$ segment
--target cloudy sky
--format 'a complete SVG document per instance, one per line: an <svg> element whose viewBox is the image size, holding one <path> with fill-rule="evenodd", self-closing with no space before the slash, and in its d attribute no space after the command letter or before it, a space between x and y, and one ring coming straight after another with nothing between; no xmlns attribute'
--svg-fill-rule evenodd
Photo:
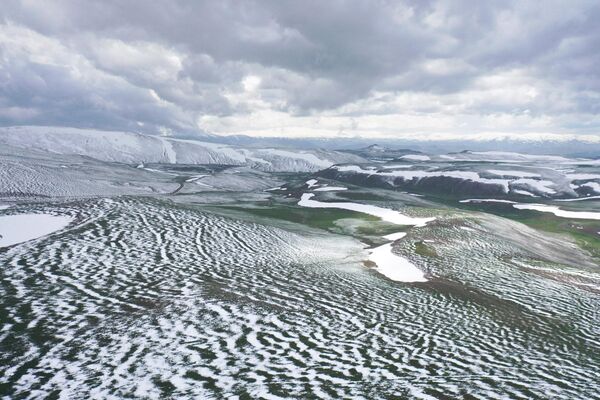
<svg viewBox="0 0 600 400"><path fill-rule="evenodd" d="M492 138L501 136L557 138L600 137L600 2L595 1L373 1L121 1L66 1L3 0L0 4L0 125L72 126L190 136L203 133L298 137L307 136L419 138Z"/></svg>

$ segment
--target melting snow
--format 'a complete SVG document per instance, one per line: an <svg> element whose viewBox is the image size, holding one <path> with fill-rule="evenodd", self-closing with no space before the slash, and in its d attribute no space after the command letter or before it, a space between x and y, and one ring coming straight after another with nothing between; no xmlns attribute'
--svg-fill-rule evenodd
<svg viewBox="0 0 600 400"><path fill-rule="evenodd" d="M488 172L495 175L503 177L516 177L523 178L540 177L541 175L537 173L530 172L517 170L487 170L487 172Z"/></svg>
<svg viewBox="0 0 600 400"><path fill-rule="evenodd" d="M345 187L329 186L325 186L327 187L322 187L314 189L314 191L321 191L325 192L330 191L340 191L349 189Z"/></svg>
<svg viewBox="0 0 600 400"><path fill-rule="evenodd" d="M600 175L596 174L582 173L575 173L573 174L566 174L565 176L571 180L573 181L580 180L587 180L600 179Z"/></svg>
<svg viewBox="0 0 600 400"><path fill-rule="evenodd" d="M589 196L587 197L576 198L568 199L556 199L555 201L565 202L582 201L587 200L591 200L600 199L600 196Z"/></svg>
<svg viewBox="0 0 600 400"><path fill-rule="evenodd" d="M543 212L553 213L556 216L565 218L582 219L600 220L600 212L573 211L562 210L558 207L549 205L539 204L515 204L512 206L518 209L533 210Z"/></svg>
<svg viewBox="0 0 600 400"><path fill-rule="evenodd" d="M408 154L410 155L406 155L399 157L402 159L412 160L417 161L426 161L430 160L430 157L426 155Z"/></svg>
<svg viewBox="0 0 600 400"><path fill-rule="evenodd" d="M396 164L394 165L386 165L382 166L382 168L387 169L406 168L410 168L414 165L408 164Z"/></svg>
<svg viewBox="0 0 600 400"><path fill-rule="evenodd" d="M363 174L367 173L372 174L374 170L367 170L355 165L346 165L344 166L335 166L332 168L336 169L341 172L352 172L363 173Z"/></svg>
<svg viewBox="0 0 600 400"><path fill-rule="evenodd" d="M392 242L370 250L369 260L375 263L378 266L374 269L392 280L404 282L427 282L424 273L407 259L396 255L392 251ZM299 203L300 206L315 208L336 208L354 211L376 216L385 221L401 225L407 225L422 226L436 218L414 218L406 216L396 211L369 205L360 204L348 202L335 202L329 203L316 201L310 199L315 195L312 193L304 193ZM407 234L404 232L400 232L383 236L386 240L394 241L402 238Z"/></svg>
<svg viewBox="0 0 600 400"><path fill-rule="evenodd" d="M399 240L400 239L406 236L406 232L396 232L398 233L394 233L387 235L383 236L383 238L393 241Z"/></svg>
<svg viewBox="0 0 600 400"><path fill-rule="evenodd" d="M426 282L427 280L424 275L424 273L407 259L396 255L392 251L392 242L375 248L371 252L369 260L375 263L378 266L374 269L392 280L404 282Z"/></svg>
<svg viewBox="0 0 600 400"><path fill-rule="evenodd" d="M532 193L528 191L522 190L513 190L514 193L527 196L533 197L537 197Z"/></svg>
<svg viewBox="0 0 600 400"><path fill-rule="evenodd" d="M385 221L396 224L403 225L423 226L427 223L435 219L436 218L415 218L407 216L397 211L392 210L375 206L348 202L321 202L311 199L315 195L312 193L304 193L301 198L298 205L311 208L333 208L349 210L372 215L380 218Z"/></svg>
<svg viewBox="0 0 600 400"><path fill-rule="evenodd" d="M57 216L45 214L21 214L17 215L0 216L0 247L5 247L44 236L64 228L72 221L72 217L62 216Z"/></svg>

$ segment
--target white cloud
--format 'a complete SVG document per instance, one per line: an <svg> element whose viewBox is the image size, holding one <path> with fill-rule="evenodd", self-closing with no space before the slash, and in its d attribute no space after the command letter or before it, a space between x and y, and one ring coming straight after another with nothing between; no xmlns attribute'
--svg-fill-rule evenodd
<svg viewBox="0 0 600 400"><path fill-rule="evenodd" d="M206 131L222 134L256 134L268 136L341 136L426 138L564 135L598 135L600 131L600 58L595 50L600 36L596 23L600 8L593 2L575 0L568 8L558 2L537 3L513 1L497 3L482 2L440 1L388 4L357 1L351 7L343 3L311 4L249 3L241 8L228 3L181 2L135 3L92 0L84 5L72 1L20 2L9 0L0 6L4 19L0 26L0 107L0 124L43 124L89 126L108 129L134 129L160 133L168 129L175 135Z"/></svg>

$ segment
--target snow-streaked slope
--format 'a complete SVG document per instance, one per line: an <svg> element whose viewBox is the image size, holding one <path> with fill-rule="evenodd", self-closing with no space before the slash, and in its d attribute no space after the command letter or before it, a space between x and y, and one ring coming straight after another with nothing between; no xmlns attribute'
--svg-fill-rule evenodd
<svg viewBox="0 0 600 400"><path fill-rule="evenodd" d="M518 153L514 152L494 151L484 151L480 152L466 151L464 152L451 154L440 156L442 158L454 161L475 161L498 162L534 162L538 161L547 162L566 162L571 161L565 157L550 155L539 155Z"/></svg>
<svg viewBox="0 0 600 400"><path fill-rule="evenodd" d="M160 174L143 169L116 163L109 163L75 155L60 155L33 149L25 149L8 145L0 145L0 197L55 197L94 196L135 195L169 193L177 189L178 185L170 175Z"/></svg>
<svg viewBox="0 0 600 400"><path fill-rule="evenodd" d="M38 149L60 154L73 154L87 156L104 161L130 163L141 163L217 164L246 166L265 171L315 171L326 168L337 163L357 163L366 161L355 155L341 152L321 150L288 150L269 148L243 148L222 144L144 135L139 133L55 127L22 126L16 127L0 128L0 144L32 149Z"/></svg>

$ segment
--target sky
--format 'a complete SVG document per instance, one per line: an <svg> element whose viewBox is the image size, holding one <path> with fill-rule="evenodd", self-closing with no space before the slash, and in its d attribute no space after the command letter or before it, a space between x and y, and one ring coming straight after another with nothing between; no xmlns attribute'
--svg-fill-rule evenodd
<svg viewBox="0 0 600 400"><path fill-rule="evenodd" d="M581 138L597 141L600 137L600 1L373 1L135 1L3 0L0 4L0 126L29 125L62 126L143 132L168 136L190 136L206 134L299 137L384 138L441 140L454 139L484 140L500 138L563 139Z"/></svg>

